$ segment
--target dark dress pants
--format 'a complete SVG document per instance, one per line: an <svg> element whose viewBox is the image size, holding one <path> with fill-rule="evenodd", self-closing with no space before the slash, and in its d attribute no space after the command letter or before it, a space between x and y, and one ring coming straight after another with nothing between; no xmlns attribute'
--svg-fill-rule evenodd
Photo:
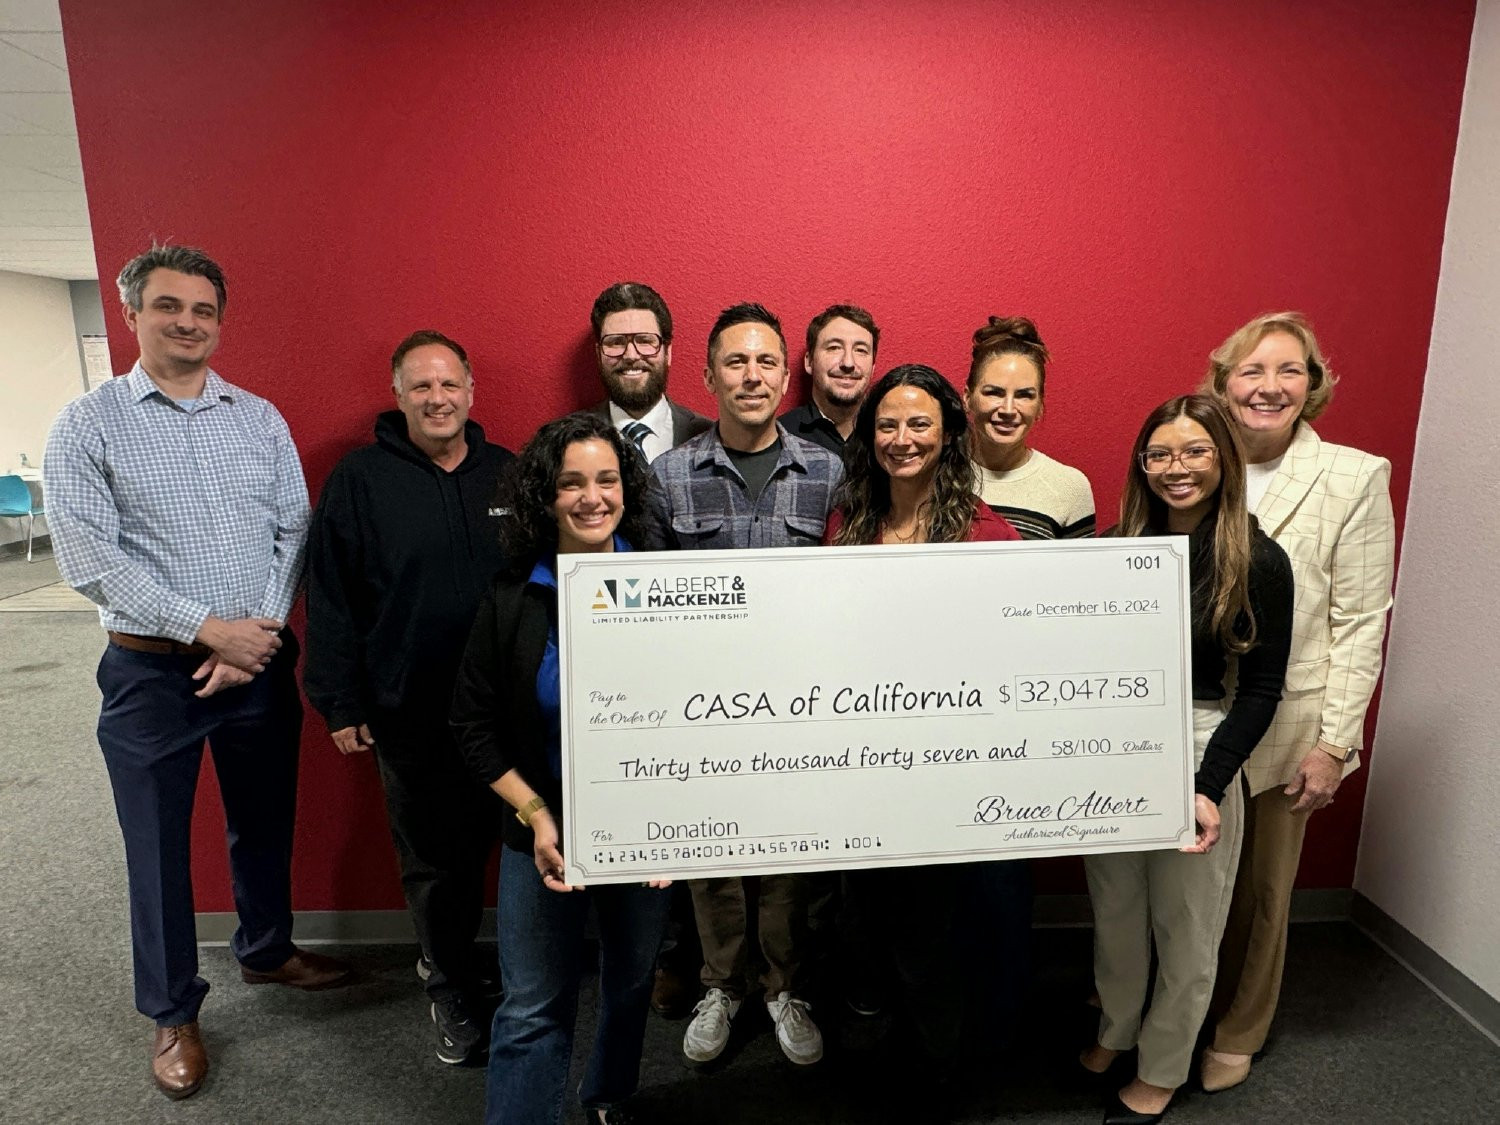
<svg viewBox="0 0 1500 1125"><path fill-rule="evenodd" d="M433 1000L475 992L477 963L475 943L480 927L486 888L486 865L498 838L505 809L499 797L472 776L450 734L445 709L426 706L399 710L377 710L371 717L370 724L405 896L421 948L432 969L425 988ZM493 960L486 975L494 975Z"/></svg>
<svg viewBox="0 0 1500 1125"><path fill-rule="evenodd" d="M302 709L294 675L298 646L290 631L283 631L283 647L268 667L247 684L198 700L192 674L202 662L201 657L135 652L110 643L101 660L96 678L103 696L98 732L125 844L131 914L136 1007L162 1027L194 1021L209 984L199 977L193 895L190 870L192 814L205 739L209 742L225 811L233 893L240 923L230 943L237 960L254 971L271 971L293 955L290 871Z"/></svg>
<svg viewBox="0 0 1500 1125"><path fill-rule="evenodd" d="M955 955L955 926L966 884L966 870L963 864L938 865L851 870L847 874L851 890L879 937L901 1001L924 1057L916 1069L935 1082L948 1078L956 1067L963 1036L967 974Z"/></svg>

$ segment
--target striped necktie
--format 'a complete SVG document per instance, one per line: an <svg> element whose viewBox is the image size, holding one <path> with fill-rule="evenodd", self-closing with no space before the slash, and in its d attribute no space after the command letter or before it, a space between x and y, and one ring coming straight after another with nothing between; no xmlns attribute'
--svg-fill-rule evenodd
<svg viewBox="0 0 1500 1125"><path fill-rule="evenodd" d="M622 432L644 455L644 439L655 432L649 426L639 420L635 420L623 427Z"/></svg>

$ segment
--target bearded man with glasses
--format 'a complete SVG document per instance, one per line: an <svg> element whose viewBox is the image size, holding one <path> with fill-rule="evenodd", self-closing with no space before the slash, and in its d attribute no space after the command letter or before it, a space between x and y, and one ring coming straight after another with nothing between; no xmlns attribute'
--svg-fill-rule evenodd
<svg viewBox="0 0 1500 1125"><path fill-rule="evenodd" d="M672 317L662 297L651 287L637 282L618 282L607 287L594 302L591 319L600 377L608 397L591 411L607 418L643 452L648 462L712 427L711 419L669 401L665 395L671 359Z"/></svg>

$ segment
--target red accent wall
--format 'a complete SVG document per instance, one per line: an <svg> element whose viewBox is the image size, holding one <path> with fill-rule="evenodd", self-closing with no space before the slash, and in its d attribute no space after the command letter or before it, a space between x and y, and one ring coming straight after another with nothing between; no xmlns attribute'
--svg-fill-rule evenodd
<svg viewBox="0 0 1500 1125"><path fill-rule="evenodd" d="M1083 0L709 3L392 4L299 0L185 6L150 0L61 1L99 273L107 281L154 236L204 246L226 267L231 290L218 370L280 406L300 446L314 495L337 457L368 438L374 412L389 405L387 355L408 330L436 326L466 343L476 364L476 417L496 440L517 448L541 421L597 399L586 317L593 296L613 279L644 279L664 293L677 319L673 397L711 413L701 380L705 334L719 308L757 298L782 315L795 347L809 316L835 299L869 306L884 329L878 369L920 359L963 381L970 333L990 312L1031 314L1055 355L1037 446L1089 473L1105 522L1116 503L1133 431L1152 406L1196 384L1209 350L1247 317L1281 306L1308 310L1344 382L1320 432L1392 459L1398 520L1404 512L1473 14L1471 0L1374 0L1346 3ZM392 908L402 903L372 761L340 759L315 716L306 724L296 865L296 904L300 909ZM1351 885L1364 774L1310 830L1302 885ZM200 910L231 909L218 801L201 801L195 840ZM118 370L134 360L133 342L117 320L109 331ZM1044 889L1080 888L1075 870L1049 870Z"/></svg>

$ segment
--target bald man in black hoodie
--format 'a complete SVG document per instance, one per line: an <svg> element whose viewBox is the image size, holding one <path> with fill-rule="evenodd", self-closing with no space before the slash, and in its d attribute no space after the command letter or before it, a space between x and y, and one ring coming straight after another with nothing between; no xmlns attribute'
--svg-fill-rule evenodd
<svg viewBox="0 0 1500 1125"><path fill-rule="evenodd" d="M421 330L403 340L392 357L393 388L399 409L378 416L374 443L350 453L338 463L322 491L309 534L307 657L303 681L309 700L327 721L335 747L344 755L372 750L379 766L405 894L423 952L417 967L430 997L439 1060L453 1065L482 1059L488 1029L487 994L493 987L493 965L486 971L473 949L483 907L485 866L504 812L496 797L471 778L448 731L447 716L458 664L477 606L501 562L494 499L498 474L514 454L485 440L482 428L467 418L474 394L472 372L464 348L440 333Z"/></svg>

